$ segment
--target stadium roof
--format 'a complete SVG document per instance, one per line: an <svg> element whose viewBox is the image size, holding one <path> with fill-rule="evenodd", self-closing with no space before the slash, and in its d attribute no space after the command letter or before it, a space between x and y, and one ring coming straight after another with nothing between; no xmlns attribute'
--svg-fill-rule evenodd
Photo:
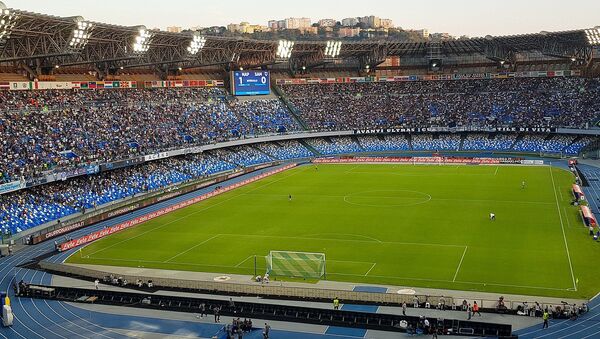
<svg viewBox="0 0 600 339"><path fill-rule="evenodd" d="M256 67L284 61L276 59L276 51L280 41L211 36L202 37L196 49L189 49L196 32L171 33L163 31L149 30L142 26L129 27L96 22L87 22L83 17L60 17L29 12L16 9L7 9L0 1L0 63L14 63L34 73L46 68L74 65L89 65L101 73L116 69L138 67L150 67L160 72L167 72L171 69L199 67L213 65L229 65L233 67ZM518 35L476 38L444 41L408 42L381 40L354 42L343 42L336 60L358 60L360 64L374 66L384 61L387 56L435 58L462 55L481 55L496 61L511 60L516 53L535 52L558 58L573 58L590 63L592 59L592 45L600 45L600 27L590 29ZM315 64L327 58L324 54L327 41L295 42L290 61L296 64ZM189 50L197 50L194 55Z"/></svg>

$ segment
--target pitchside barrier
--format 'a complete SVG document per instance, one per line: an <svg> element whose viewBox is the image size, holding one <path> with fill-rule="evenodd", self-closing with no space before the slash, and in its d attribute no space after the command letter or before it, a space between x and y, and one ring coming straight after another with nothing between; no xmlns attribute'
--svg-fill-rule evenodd
<svg viewBox="0 0 600 339"><path fill-rule="evenodd" d="M145 282L151 280L156 288L181 289L200 291L204 291L214 294L227 294L278 298L303 299L330 301L338 297L344 304L349 302L394 305L401 305L404 301L412 308L416 296L422 309L425 302L430 304L430 308L435 308L443 297L447 308L451 308L454 302L457 311L461 309L463 299L472 304L475 300L481 308L496 309L498 300L455 298L438 296L414 295L391 293L360 292L345 290L340 290L311 287L293 287L283 286L272 283L261 284L257 283L250 283L246 284L237 282L189 280L157 277L119 274L119 277L125 279L132 285L138 280ZM73 265L53 263L46 261L40 261L40 267L45 270L73 276L87 278L91 280L98 279L102 281L104 277L114 273L98 270L94 270ZM530 308L535 305L535 300L509 300L505 298L504 302L506 307L510 310L516 311L518 306L522 306L524 302L528 302ZM542 308L549 307L564 306L559 303L554 304L541 303Z"/></svg>
<svg viewBox="0 0 600 339"><path fill-rule="evenodd" d="M489 158L467 157L383 157L357 157L349 156L351 157L334 158L336 157L314 159L312 163L331 163L335 164L352 163L394 163L417 164L471 164L494 165L506 164L521 165L544 165L544 160L527 160L520 158Z"/></svg>
<svg viewBox="0 0 600 339"><path fill-rule="evenodd" d="M119 224L87 235L80 238L63 243L59 247L59 251L65 251L79 246L99 239L120 231L137 225L156 218L179 209L189 206L212 197L220 195L227 192L254 182L292 168L298 165L294 163L274 170L269 171L235 184L224 187L214 191L164 208L157 211L146 214Z"/></svg>

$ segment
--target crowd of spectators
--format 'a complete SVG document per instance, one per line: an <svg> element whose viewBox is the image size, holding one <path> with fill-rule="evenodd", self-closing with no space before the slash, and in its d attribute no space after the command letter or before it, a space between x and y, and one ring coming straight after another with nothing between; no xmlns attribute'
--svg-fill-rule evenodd
<svg viewBox="0 0 600 339"><path fill-rule="evenodd" d="M233 164L240 167L246 167L264 163L271 162L274 160L266 154L251 146L240 146L230 149L218 149L210 152L223 161Z"/></svg>
<svg viewBox="0 0 600 339"><path fill-rule="evenodd" d="M573 155L573 156L577 155L581 152L583 148L589 145L593 142L598 140L591 137L589 137L585 136L587 137L582 137L572 143L564 148L563 153L569 155Z"/></svg>
<svg viewBox="0 0 600 339"><path fill-rule="evenodd" d="M361 152L362 150L359 144L354 140L350 137L339 137L337 138L315 138L307 140L307 144L314 148L318 152L323 155L327 155L344 154L352 153Z"/></svg>
<svg viewBox="0 0 600 339"><path fill-rule="evenodd" d="M447 81L382 82L331 84L284 85L283 90L311 129L337 130L372 127L474 126L485 127L508 126L554 126L583 128L594 122L600 111L600 101L595 99L600 95L600 81L596 79L572 78L522 78L510 79Z"/></svg>
<svg viewBox="0 0 600 339"><path fill-rule="evenodd" d="M102 206L106 204L194 179L198 179L221 172L229 171L241 166L248 166L273 161L269 157L250 146L242 146L224 150L217 150L204 153L164 159L129 167L114 170L95 175L77 177L69 180L56 182L6 194L0 195L0 231L14 233L46 223L59 220L71 215Z"/></svg>
<svg viewBox="0 0 600 339"><path fill-rule="evenodd" d="M276 159L281 160L285 160L303 158L309 158L315 155L310 151L298 141L294 140L286 140L277 142L263 143L257 144L256 147L265 153Z"/></svg>
<svg viewBox="0 0 600 339"><path fill-rule="evenodd" d="M467 151L507 151L511 149L516 139L517 135L515 134L503 134L489 135L481 133L468 134L464 139L461 149Z"/></svg>
<svg viewBox="0 0 600 339"><path fill-rule="evenodd" d="M170 149L266 134L291 132L302 128L281 101L276 99L236 100L220 88L164 88L159 89L50 90L38 91L0 91L0 170L0 183L37 176L44 171L58 167L62 168L123 159ZM376 127L410 127L439 126L450 127L547 126L586 127L595 120L600 110L600 83L598 79L572 78L535 78L447 81L386 82L312 85L283 85L284 90L309 129L330 130Z"/></svg>
<svg viewBox="0 0 600 339"><path fill-rule="evenodd" d="M450 151L458 151L460 148L460 144L461 136L457 134L450 134L446 135L442 134L437 135L427 134L417 134L412 136L412 144L413 150L418 151L439 151L443 150Z"/></svg>
<svg viewBox="0 0 600 339"><path fill-rule="evenodd" d="M285 107L278 99L241 101L228 97L223 89L213 88L180 88L176 89L130 89L92 90L0 91L0 133L3 137L0 142L0 181L5 182L28 178L55 167L70 167L97 162L111 161L194 144L203 144L236 138L298 130L300 126L287 112Z"/></svg>
<svg viewBox="0 0 600 339"><path fill-rule="evenodd" d="M369 152L378 152L401 151L406 151L410 150L410 146L407 138L403 135L386 135L384 136L362 136L358 138L360 144L363 150Z"/></svg>

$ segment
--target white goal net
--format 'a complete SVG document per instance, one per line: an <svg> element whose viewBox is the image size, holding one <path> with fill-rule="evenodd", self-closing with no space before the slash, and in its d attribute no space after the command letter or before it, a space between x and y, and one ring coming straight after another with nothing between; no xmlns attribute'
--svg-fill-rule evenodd
<svg viewBox="0 0 600 339"><path fill-rule="evenodd" d="M290 277L313 278L320 279L325 277L325 253L294 252L288 251L271 251L267 257L267 272L271 276Z"/></svg>

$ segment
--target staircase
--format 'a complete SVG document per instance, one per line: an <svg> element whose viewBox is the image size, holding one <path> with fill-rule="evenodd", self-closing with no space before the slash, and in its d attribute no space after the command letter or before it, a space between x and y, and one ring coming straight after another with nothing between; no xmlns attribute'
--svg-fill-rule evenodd
<svg viewBox="0 0 600 339"><path fill-rule="evenodd" d="M272 88L280 98L280 99L285 105L288 109L289 112L295 120L299 123L303 130L309 130L308 126L304 120L300 117L300 113L296 107L294 106L280 87L273 83Z"/></svg>
<svg viewBox="0 0 600 339"><path fill-rule="evenodd" d="M316 156L322 155L315 149L315 148L310 145L303 139L302 140L298 140L301 144Z"/></svg>

